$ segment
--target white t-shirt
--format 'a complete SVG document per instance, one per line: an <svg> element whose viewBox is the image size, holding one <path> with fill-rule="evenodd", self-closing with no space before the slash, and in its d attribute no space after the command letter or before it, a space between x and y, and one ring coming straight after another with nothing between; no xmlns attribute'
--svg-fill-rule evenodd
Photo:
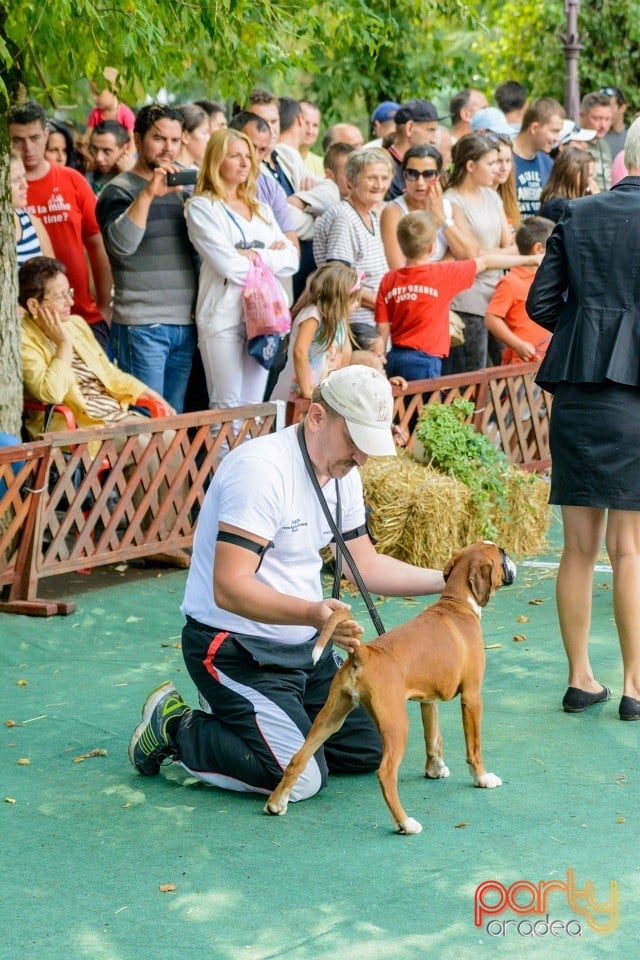
<svg viewBox="0 0 640 960"><path fill-rule="evenodd" d="M283 593L316 602L322 599L320 550L332 540L332 534L305 468L294 426L275 434L251 440L232 451L221 463L207 492L198 520L191 565L181 612L214 628L271 639L287 644L299 644L311 639L315 632L312 626L262 624L218 608L213 597L214 556L219 522L224 522L273 542L274 546L266 551L255 579ZM355 467L340 482L342 530L346 532L361 526L365 518L361 478ZM332 479L322 490L335 518L335 483Z"/></svg>

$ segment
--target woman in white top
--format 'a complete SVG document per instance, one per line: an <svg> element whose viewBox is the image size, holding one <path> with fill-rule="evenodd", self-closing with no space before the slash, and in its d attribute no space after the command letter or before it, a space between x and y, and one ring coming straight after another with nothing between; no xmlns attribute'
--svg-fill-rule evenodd
<svg viewBox="0 0 640 960"><path fill-rule="evenodd" d="M464 214L443 197L439 178L442 170L442 158L438 150L429 144L410 147L404 155L401 167L406 193L385 204L380 220L381 234L389 269L394 270L403 267L406 259L397 240L397 226L402 217L413 211L431 211L439 224L435 248L432 260L473 258L476 245L465 224Z"/></svg>
<svg viewBox="0 0 640 960"><path fill-rule="evenodd" d="M251 264L260 257L277 278L292 275L298 269L298 255L293 245L281 231L270 208L258 202L256 184L259 167L251 142L244 132L221 128L211 136L206 149L194 196L187 202L186 217L189 236L202 261L196 310L199 347L206 376L210 408L226 408L262 402L268 373L247 351L247 340L242 301L243 286Z"/></svg>
<svg viewBox="0 0 640 960"><path fill-rule="evenodd" d="M470 255L475 257L500 251L518 256L511 228L506 216L501 198L494 188L496 166L498 157L496 137L472 133L462 137L453 147L453 168L444 197L464 213L467 226L476 241L476 250ZM455 373L481 369L487 366L488 332L484 324L484 314L501 274L500 270L487 270L477 275L473 285L453 300L452 307L462 318L465 324L464 345L453 348L443 367L443 373Z"/></svg>

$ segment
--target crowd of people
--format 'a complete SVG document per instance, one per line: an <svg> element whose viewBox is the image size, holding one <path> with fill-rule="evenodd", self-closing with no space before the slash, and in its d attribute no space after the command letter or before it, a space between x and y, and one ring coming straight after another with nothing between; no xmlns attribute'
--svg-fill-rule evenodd
<svg viewBox="0 0 640 960"><path fill-rule="evenodd" d="M167 411L230 408L272 397L310 400L303 424L241 446L225 457L208 490L199 520L184 604L183 652L202 707L192 711L170 681L150 693L130 744L130 760L139 773L154 776L169 756L207 783L268 794L321 707L338 664L329 650L316 667L310 656L315 637L340 601L322 599L319 548L348 539L351 556L345 574L381 594L430 594L442 589L442 575L377 555L368 531L358 471L369 455L391 456L403 438L393 433L391 379L400 384L494 364L543 360L538 382L557 396L551 423L552 501L562 505L566 539L557 586L560 626L570 666L564 709L576 713L609 698L609 689L595 680L588 657L590 579L604 529L614 569L614 606L625 668L620 719L640 720L640 637L636 634L640 540L635 534L639 444L633 444L638 378L636 311L632 298L640 261L633 235L640 171L640 120L633 125L626 144L625 97L616 86L585 94L578 125L551 96L529 101L524 85L510 80L496 88L491 105L480 90L459 91L444 118L429 100L384 101L372 112L371 141L349 120L328 127L315 154L322 118L316 104L255 89L230 117L217 101L143 106L135 115L109 90L98 91L83 144L32 100L11 109L9 124L26 387L36 398L70 404L81 423L119 423L143 393L167 401ZM282 336L270 370L249 349L242 301L247 279L260 260L293 312L291 337ZM310 796L325 784L328 770L374 770L381 756L378 734L360 709L305 770L293 800ZM357 647L362 628L351 619L337 628L333 641L348 651ZM451 349L452 309L464 326L464 343ZM616 459L623 465L614 485L608 468ZM604 239L607 270L600 270Z"/></svg>
<svg viewBox="0 0 640 960"><path fill-rule="evenodd" d="M553 97L529 101L524 85L508 80L495 89L491 104L480 90L468 89L453 95L445 118L429 100L384 101L372 112L369 142L356 124L346 121L328 126L316 154L322 118L318 105L256 87L228 118L224 104L206 99L173 107L154 103L135 112L119 101L113 85L93 89L95 105L81 134L31 100L10 109L11 173L18 265L37 255L62 261L74 298L71 312L85 320L110 360L161 395L176 411L232 407L271 398L307 398L328 370L364 359L353 332L360 324L379 325L393 372L407 380L430 371L464 372L495 364L543 357L546 340L539 330L522 339L508 312L497 316L494 296L507 266L532 278L531 251L518 242L518 229L534 216L557 222L570 199L607 189L626 171L618 156L625 143L625 97L617 87L605 87L582 98L579 127ZM252 263L259 259L271 269L293 311L292 336L283 338L269 371L247 349L241 294ZM436 234L429 254L419 253L424 267L419 291L404 289L402 271L410 265L398 235L403 220L416 213L426 237L435 222ZM312 290L341 288L344 265L357 272L349 297L339 297L341 316L324 323ZM458 263L464 287L443 281L453 273L430 265L449 261ZM448 331L452 316L464 327L464 343L451 349ZM470 273L471 261L499 255L503 266ZM390 291L404 318L396 324L389 312Z"/></svg>

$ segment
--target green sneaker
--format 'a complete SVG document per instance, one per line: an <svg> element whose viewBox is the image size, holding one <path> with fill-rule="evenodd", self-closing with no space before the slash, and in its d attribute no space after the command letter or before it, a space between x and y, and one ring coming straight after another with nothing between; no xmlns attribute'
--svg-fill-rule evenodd
<svg viewBox="0 0 640 960"><path fill-rule="evenodd" d="M146 699L142 711L142 719L134 731L129 744L129 758L132 765L144 776L154 776L159 773L162 762L169 757L175 755L176 751L168 736L167 727L169 721L180 718L189 711L189 707L179 694L171 681L166 681L153 690Z"/></svg>

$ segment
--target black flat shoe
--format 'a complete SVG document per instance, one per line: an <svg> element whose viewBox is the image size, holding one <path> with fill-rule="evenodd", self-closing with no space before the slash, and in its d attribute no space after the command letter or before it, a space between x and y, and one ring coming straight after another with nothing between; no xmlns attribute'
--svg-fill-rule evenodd
<svg viewBox="0 0 640 960"><path fill-rule="evenodd" d="M620 702L619 709L619 716L621 720L629 721L640 720L640 701L629 696L623 695Z"/></svg>
<svg viewBox="0 0 640 960"><path fill-rule="evenodd" d="M569 687L562 701L562 705L565 712L576 713L583 711L594 704L604 702L610 699L612 692L604 685L601 690L595 693L591 693L574 687ZM632 701L637 704L640 711L640 701ZM629 719L635 719L635 717L629 717Z"/></svg>

